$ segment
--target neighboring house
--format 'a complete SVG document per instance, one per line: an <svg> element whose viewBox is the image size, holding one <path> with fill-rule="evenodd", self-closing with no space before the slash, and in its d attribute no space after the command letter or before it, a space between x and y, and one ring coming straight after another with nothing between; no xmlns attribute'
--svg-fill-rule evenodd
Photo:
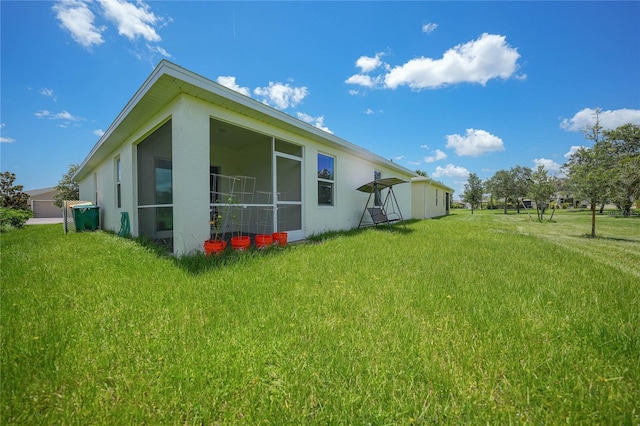
<svg viewBox="0 0 640 426"><path fill-rule="evenodd" d="M227 176L244 176L235 181L235 192L247 194L234 198L243 221L241 231L250 234L286 231L290 241L301 240L310 235L332 230L344 230L357 227L368 197L355 189L375 178L397 177L407 181L416 176L414 172L333 135L167 61L162 60L93 148L74 176L79 185L80 199L92 201L100 208L100 228L118 232L123 212L128 213L132 236L142 235L166 242L176 255L202 250L204 240L210 237L212 212L221 211L226 201L219 188L229 187ZM412 185L398 185L394 190L405 219L412 216Z"/></svg>
<svg viewBox="0 0 640 426"><path fill-rule="evenodd" d="M62 218L62 210L54 205L54 197L56 193L55 187L50 187L48 188L44 188L25 191L25 193L29 195L29 204L35 218Z"/></svg>
<svg viewBox="0 0 640 426"><path fill-rule="evenodd" d="M440 182L431 179L427 177L420 176L412 178L412 203L411 216L415 219L421 219L430 218L448 215L450 212L451 201L454 190Z"/></svg>

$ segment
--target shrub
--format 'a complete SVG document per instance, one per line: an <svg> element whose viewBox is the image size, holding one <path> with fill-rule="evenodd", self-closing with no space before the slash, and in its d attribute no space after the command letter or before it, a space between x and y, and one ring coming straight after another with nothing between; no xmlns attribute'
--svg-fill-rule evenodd
<svg viewBox="0 0 640 426"><path fill-rule="evenodd" d="M7 230L12 227L17 228L23 227L27 220L34 216L33 212L29 210L8 208L9 207L0 207L0 228L3 232Z"/></svg>

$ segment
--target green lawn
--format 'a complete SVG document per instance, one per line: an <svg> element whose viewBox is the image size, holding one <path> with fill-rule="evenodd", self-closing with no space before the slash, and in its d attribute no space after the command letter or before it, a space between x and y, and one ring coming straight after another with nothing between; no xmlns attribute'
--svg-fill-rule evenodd
<svg viewBox="0 0 640 426"><path fill-rule="evenodd" d="M526 214L456 211L451 217L409 223L407 231L374 229L327 236L315 242L262 253L252 252L220 258L197 257L177 260L160 255L138 243L103 232L62 234L61 225L30 226L1 235L0 424L387 424L534 423L640 424L640 218L598 217L597 240L584 237L590 230L590 214L561 212L552 223L531 222Z"/></svg>

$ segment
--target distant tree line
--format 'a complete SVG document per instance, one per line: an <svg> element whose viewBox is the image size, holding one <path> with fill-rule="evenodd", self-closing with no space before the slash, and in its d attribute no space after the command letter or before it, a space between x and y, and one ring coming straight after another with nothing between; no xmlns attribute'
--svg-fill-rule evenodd
<svg viewBox="0 0 640 426"><path fill-rule="evenodd" d="M535 204L537 219L542 222L545 210L549 208L555 196L554 207L558 207L559 200L572 199L589 205L592 213L592 223L591 236L595 237L596 214L599 206L601 214L606 203L616 204L624 216L629 216L634 203L640 202L640 126L633 124L626 124L612 130L603 130L600 121L600 110L596 108L594 124L583 129L584 138L593 142L593 147L582 147L573 154L563 166L561 175L552 175L541 165L535 170L518 165L508 170L499 170L491 177L483 182L474 172L470 174L462 195L462 200L469 204L473 212L477 208L481 208L486 194L486 208L497 208L500 202L506 215L508 206L514 207L519 214L521 208L528 208L524 200L529 200Z"/></svg>

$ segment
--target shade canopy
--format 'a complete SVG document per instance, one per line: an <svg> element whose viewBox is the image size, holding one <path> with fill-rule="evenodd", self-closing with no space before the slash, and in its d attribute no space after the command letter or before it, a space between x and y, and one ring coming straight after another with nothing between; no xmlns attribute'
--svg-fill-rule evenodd
<svg viewBox="0 0 640 426"><path fill-rule="evenodd" d="M399 178L391 177L393 178L387 178L375 180L363 185L356 190L367 193L373 193L376 189L380 190L391 187L397 184L405 183L408 182Z"/></svg>

